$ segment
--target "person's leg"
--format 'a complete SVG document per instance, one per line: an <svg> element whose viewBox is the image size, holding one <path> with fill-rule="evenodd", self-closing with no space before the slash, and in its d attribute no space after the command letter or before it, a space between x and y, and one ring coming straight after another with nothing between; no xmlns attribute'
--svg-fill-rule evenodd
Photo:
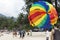
<svg viewBox="0 0 60 40"><path fill-rule="evenodd" d="M47 36L46 39L47 40L49 40Z"/></svg>
<svg viewBox="0 0 60 40"><path fill-rule="evenodd" d="M21 36L23 40L23 33Z"/></svg>
<svg viewBox="0 0 60 40"><path fill-rule="evenodd" d="M13 34L13 39L14 37L14 32Z"/></svg>
<svg viewBox="0 0 60 40"><path fill-rule="evenodd" d="M21 34L19 32L19 38L21 38Z"/></svg>
<svg viewBox="0 0 60 40"><path fill-rule="evenodd" d="M29 32L26 34L29 35Z"/></svg>
<svg viewBox="0 0 60 40"><path fill-rule="evenodd" d="M22 35L20 32L20 37L21 39Z"/></svg>
<svg viewBox="0 0 60 40"><path fill-rule="evenodd" d="M23 33L23 39L25 35Z"/></svg>

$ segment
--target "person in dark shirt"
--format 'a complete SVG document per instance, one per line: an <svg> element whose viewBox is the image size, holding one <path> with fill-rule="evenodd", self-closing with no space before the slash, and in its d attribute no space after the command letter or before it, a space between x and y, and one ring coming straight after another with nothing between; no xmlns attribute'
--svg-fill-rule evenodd
<svg viewBox="0 0 60 40"><path fill-rule="evenodd" d="M60 33L59 29L60 31L59 26L55 27L54 26L53 36L53 40L60 40Z"/></svg>
<svg viewBox="0 0 60 40"><path fill-rule="evenodd" d="M19 31L19 34L21 38L21 31Z"/></svg>

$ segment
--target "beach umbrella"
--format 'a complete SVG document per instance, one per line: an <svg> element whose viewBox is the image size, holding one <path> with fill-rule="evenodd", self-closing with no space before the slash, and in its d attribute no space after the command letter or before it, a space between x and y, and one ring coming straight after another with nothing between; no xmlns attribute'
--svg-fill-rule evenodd
<svg viewBox="0 0 60 40"><path fill-rule="evenodd" d="M53 5L47 2L43 1L38 1L40 2L34 2L31 7L30 10L28 17L30 24L31 25L34 27L43 28L44 29L48 28L48 29L52 28L52 25L53 27L55 23L56 25L58 18L57 11L56 10L53 6Z"/></svg>

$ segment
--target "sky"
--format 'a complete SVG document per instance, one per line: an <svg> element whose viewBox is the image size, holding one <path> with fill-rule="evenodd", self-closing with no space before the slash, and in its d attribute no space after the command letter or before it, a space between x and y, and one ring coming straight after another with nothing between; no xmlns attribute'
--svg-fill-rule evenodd
<svg viewBox="0 0 60 40"><path fill-rule="evenodd" d="M19 12L20 14L21 9L25 4L26 3L22 0L0 0L0 14L1 14L12 17L13 16L14 17L18 17Z"/></svg>

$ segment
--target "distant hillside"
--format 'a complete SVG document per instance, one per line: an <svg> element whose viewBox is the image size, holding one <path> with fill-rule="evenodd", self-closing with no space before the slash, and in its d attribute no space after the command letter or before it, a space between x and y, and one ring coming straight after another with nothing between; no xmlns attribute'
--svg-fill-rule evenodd
<svg viewBox="0 0 60 40"><path fill-rule="evenodd" d="M0 18L5 18L10 19L11 18L15 21L18 19L13 17L8 17L2 14L0 14Z"/></svg>
<svg viewBox="0 0 60 40"><path fill-rule="evenodd" d="M5 15L1 14L0 13L0 17L7 17Z"/></svg>

